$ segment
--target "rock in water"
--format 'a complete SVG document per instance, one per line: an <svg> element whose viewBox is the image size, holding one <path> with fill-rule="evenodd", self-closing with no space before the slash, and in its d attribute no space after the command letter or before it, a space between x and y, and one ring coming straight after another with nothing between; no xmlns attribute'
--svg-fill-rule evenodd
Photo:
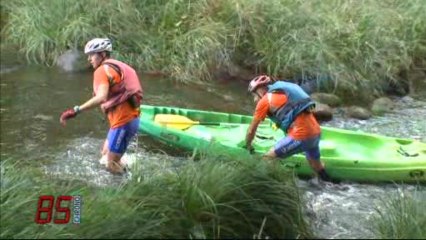
<svg viewBox="0 0 426 240"><path fill-rule="evenodd" d="M318 103L316 103L315 112L314 110L314 115L317 120L317 121L322 122L329 121L333 119L333 109L326 104Z"/></svg>
<svg viewBox="0 0 426 240"><path fill-rule="evenodd" d="M382 115L387 112L389 112L394 108L394 104L391 99L390 99L386 97L382 97L375 100L374 101L371 108L372 113L376 114L377 115Z"/></svg>
<svg viewBox="0 0 426 240"><path fill-rule="evenodd" d="M82 53L75 49L69 49L59 56L56 61L56 65L66 72L77 72L81 71L88 70L90 66L85 58L85 56L81 54Z"/></svg>
<svg viewBox="0 0 426 240"><path fill-rule="evenodd" d="M352 106L348 108L347 112L347 116L353 118L362 120L366 120L370 118L371 118L371 113L367 109L357 106Z"/></svg>
<svg viewBox="0 0 426 240"><path fill-rule="evenodd" d="M337 96L333 94L325 93L313 93L311 96L312 99L317 102L321 103L326 104L331 107L337 107L341 105L342 104L342 100Z"/></svg>

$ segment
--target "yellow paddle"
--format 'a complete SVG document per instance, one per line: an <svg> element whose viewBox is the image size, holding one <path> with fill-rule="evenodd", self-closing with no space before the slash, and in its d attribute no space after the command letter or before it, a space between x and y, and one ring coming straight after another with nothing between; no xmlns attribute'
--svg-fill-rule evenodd
<svg viewBox="0 0 426 240"><path fill-rule="evenodd" d="M213 125L218 126L225 125L238 126L244 123L231 123L209 122L204 122L194 121L186 117L181 115L167 114L156 114L154 120L154 122L164 125L170 128L175 128L180 130L184 130L194 125Z"/></svg>

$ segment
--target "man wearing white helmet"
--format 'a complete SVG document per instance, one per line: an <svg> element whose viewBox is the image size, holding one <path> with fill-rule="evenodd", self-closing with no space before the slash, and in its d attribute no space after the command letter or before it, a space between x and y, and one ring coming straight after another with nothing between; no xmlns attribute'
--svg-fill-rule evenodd
<svg viewBox="0 0 426 240"><path fill-rule="evenodd" d="M132 67L120 61L111 58L112 46L111 41L106 38L96 38L89 41L86 45L84 51L88 56L88 60L95 70L94 73L93 84L94 96L90 99L81 105L76 106L63 112L60 118L60 122L65 126L67 120L75 117L79 114L100 105L102 111L107 115L109 121L110 127L109 131L101 152L102 155L107 157L107 169L113 173L123 173L125 165L121 162L121 158L125 152L131 139L136 135L139 125L140 106L143 94L142 88L136 72Z"/></svg>

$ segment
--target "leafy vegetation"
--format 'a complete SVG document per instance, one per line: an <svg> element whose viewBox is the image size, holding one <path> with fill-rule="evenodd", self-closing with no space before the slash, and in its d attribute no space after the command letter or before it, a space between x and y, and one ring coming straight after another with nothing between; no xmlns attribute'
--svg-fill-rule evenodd
<svg viewBox="0 0 426 240"><path fill-rule="evenodd" d="M302 215L298 190L293 181L293 176L283 169L273 167L253 159L232 160L221 157L210 157L186 164L174 172L148 177L136 170L131 180L124 184L102 188L89 186L85 183L74 181L62 181L46 177L26 168L4 161L1 166L1 219L0 238L118 238L240 238L311 238L312 234ZM58 225L53 224L39 225L34 222L38 198L42 195L82 195L81 225L72 224Z"/></svg>
<svg viewBox="0 0 426 240"><path fill-rule="evenodd" d="M3 33L5 42L18 46L29 61L52 64L62 51L68 48L82 49L86 41L94 37L109 37L113 39L117 57L145 70L161 71L173 79L186 83L210 80L214 71L219 68L229 70L236 64L253 72L261 72L287 78L295 77L330 80L328 86L329 90L344 90L340 93L353 93L360 89L367 94L378 92L390 84L397 85L402 81L401 72L409 69L426 56L426 16L426 2L422 0L387 0L379 1L371 0L357 1L323 0L303 1L285 0L281 1L269 0L198 0L194 1L180 0L89 0L43 0L12 0L0 2L2 11L8 14Z"/></svg>
<svg viewBox="0 0 426 240"><path fill-rule="evenodd" d="M382 198L381 205L376 207L376 217L372 219L372 229L378 238L385 239L426 239L426 232L424 226L426 226L426 210L425 194L424 190L411 193L401 190L396 196L389 194ZM420 184L417 188L423 188Z"/></svg>

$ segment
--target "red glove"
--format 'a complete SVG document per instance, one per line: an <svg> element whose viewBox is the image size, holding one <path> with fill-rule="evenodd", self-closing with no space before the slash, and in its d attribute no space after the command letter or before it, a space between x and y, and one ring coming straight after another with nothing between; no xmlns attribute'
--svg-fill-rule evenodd
<svg viewBox="0 0 426 240"><path fill-rule="evenodd" d="M79 109L73 108L75 109L69 109L65 111L61 114L60 120L61 124L66 125L66 120L76 117Z"/></svg>

